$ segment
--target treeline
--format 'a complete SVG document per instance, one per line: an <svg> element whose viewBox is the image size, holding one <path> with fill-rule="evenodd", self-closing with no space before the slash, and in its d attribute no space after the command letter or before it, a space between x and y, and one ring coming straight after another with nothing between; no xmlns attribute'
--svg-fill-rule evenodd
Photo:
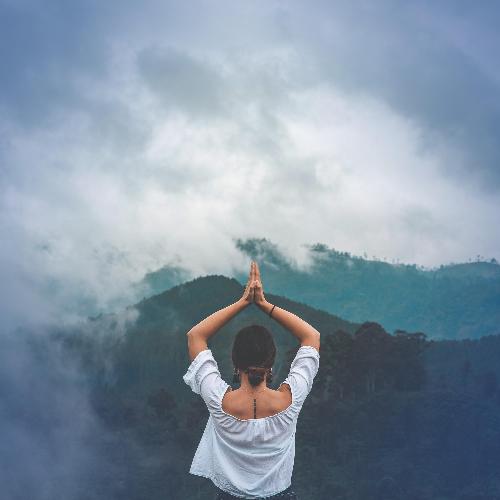
<svg viewBox="0 0 500 500"><path fill-rule="evenodd" d="M498 361L500 350L500 335L489 335L476 340L466 339L459 341L433 341L425 356L425 364L429 388L465 394L485 399L497 399L500 403L500 365Z"/></svg>
<svg viewBox="0 0 500 500"><path fill-rule="evenodd" d="M500 336L484 337L478 340L432 341L422 331L410 332L399 329L390 334L380 323L373 321L354 324L307 305L269 294L272 301L304 318L322 333L320 367L314 386L303 408L297 427L294 483L301 498L316 500L437 500L498 500L500 496L500 392L498 387ZM103 334L108 324L123 323L120 317L96 318L85 335L66 339L65 346L80 357L93 387L92 404L106 432L100 440L99 463L113 464L96 471L81 498L133 500L171 498L199 500L212 497L210 481L187 474L209 413L202 400L183 383L182 376L189 365L185 333L194 323L233 300L242 289L235 281L222 277L208 277L190 282L135 305L138 317L118 341L114 334L109 337ZM234 333L251 321L271 328L278 348L274 386L279 385L286 376L298 346L295 339L269 318L252 307L218 332L210 344L224 379L230 384L232 371L230 352Z"/></svg>
<svg viewBox="0 0 500 500"><path fill-rule="evenodd" d="M426 382L422 354L429 344L426 340L426 336L423 332L409 333L398 329L394 335L389 334L381 325L375 322L365 322L352 335L342 330L337 330L333 333L322 335L321 348L321 363L317 384L325 400L332 399L359 398L382 390L387 391L394 390L403 391L420 390Z"/></svg>

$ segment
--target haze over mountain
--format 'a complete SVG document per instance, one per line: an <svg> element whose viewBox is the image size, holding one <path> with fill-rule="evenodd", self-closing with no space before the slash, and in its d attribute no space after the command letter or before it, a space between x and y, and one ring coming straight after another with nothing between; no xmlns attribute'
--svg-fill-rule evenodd
<svg viewBox="0 0 500 500"><path fill-rule="evenodd" d="M2 346L3 361L22 358L22 363L2 363L0 371L9 411L1 417L1 427L10 430L9 447L20 451L14 459L0 455L1 462L13 472L3 485L13 499L26 490L35 498L47 499L63 490L67 498L120 499L164 498L165 491L172 491L172 498L204 499L210 494L210 482L188 476L187 471L208 415L201 398L190 391L181 378L189 365L185 332L207 315L238 299L244 287L234 279L218 275L196 278L116 312L91 318L72 330L63 325L44 336L35 336L20 350L20 343ZM480 493L499 491L494 481L494 471L498 469L498 407L500 401L498 357L500 336L487 336L478 340L430 341L420 332L409 333L398 329L392 336L381 324L371 321L355 324L321 310L268 292L268 299L303 317L322 333L320 370L298 426L295 485L302 494L318 500L330 500L331 487L348 500L366 498L375 490L375 499L398 498L394 492L404 492L408 498L431 500L435 498L471 500ZM234 318L209 342L224 379L231 383L230 351L233 337L239 328L253 321L270 327L278 348L273 386L277 386L285 377L297 345L296 339L253 305ZM41 459L55 451L56 460L51 463ZM24 483L18 473L27 469L30 475ZM45 495L38 495L37 486L43 479ZM469 496L457 497L459 491L467 491ZM49 413L50 420L39 417Z"/></svg>
<svg viewBox="0 0 500 500"><path fill-rule="evenodd" d="M298 424L293 484L302 500L500 500L500 288L499 284L500 220L500 2L430 1L205 1L147 0L143 2L0 0L2 72L0 99L0 500L205 500L213 495L208 481L187 474L207 418L207 406L181 380L189 364L185 332L201 318L239 298L252 257L260 263L267 298L308 320L322 332L320 369ZM278 347L273 385L282 381L297 346L295 339L253 306L233 320L209 343L226 381L231 378L230 346L238 327L253 321L270 326Z"/></svg>
<svg viewBox="0 0 500 500"><path fill-rule="evenodd" d="M411 331L423 331L431 339L454 339L473 338L500 333L500 266L495 260L460 263L452 263L434 268L426 268L412 264L391 263L352 255L348 252L339 252L320 243L308 246L310 259L307 268L300 269L286 258L272 242L266 239L249 239L236 241L238 249L249 259L257 260L261 269L264 290L319 308L353 322L375 321L381 323L389 332L399 328ZM148 273L142 282L136 285L138 292L146 295L159 293L183 281L189 274L186 268L166 266L154 272ZM233 277L241 283L245 283L247 276L236 272Z"/></svg>
<svg viewBox="0 0 500 500"><path fill-rule="evenodd" d="M129 394L164 384L167 379L179 381L189 363L185 335L190 328L213 312L238 300L243 291L243 286L235 279L218 275L201 277L174 287L115 313L102 315L90 319L89 327L95 334L67 337L68 341L88 347L90 352L98 352L99 358L89 359L89 366L93 365L91 371L100 377L102 369L103 350L91 350L92 345L102 332L110 329L110 325L124 325L124 317L134 317L133 321L128 322L122 342L107 345L109 359L113 359L113 365L117 367L116 378L113 382L114 387ZM234 336L240 328L252 322L264 325L273 332L278 349L275 372L277 378L286 376L281 369L286 363L286 352L297 345L297 340L274 320L252 305L245 309L218 333L210 344L219 355L221 370L227 379L231 380L230 351ZM360 326L331 314L275 294L267 292L265 297L273 303L292 311L309 322L321 332L332 332L340 329L351 334Z"/></svg>

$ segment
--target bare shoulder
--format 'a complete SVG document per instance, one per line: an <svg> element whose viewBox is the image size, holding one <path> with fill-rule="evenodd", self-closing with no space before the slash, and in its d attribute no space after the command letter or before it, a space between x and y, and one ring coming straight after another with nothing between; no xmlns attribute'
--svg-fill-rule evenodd
<svg viewBox="0 0 500 500"><path fill-rule="evenodd" d="M278 388L278 389L275 391L281 394L281 400L284 402L285 406L289 406L292 402L292 395L290 386L286 383L282 383Z"/></svg>
<svg viewBox="0 0 500 500"><path fill-rule="evenodd" d="M288 383L283 383L278 387L277 392L286 393L291 393L291 389Z"/></svg>
<svg viewBox="0 0 500 500"><path fill-rule="evenodd" d="M231 387L229 386L223 396L221 403L222 408L224 411L228 411L234 398L234 395L236 391Z"/></svg>

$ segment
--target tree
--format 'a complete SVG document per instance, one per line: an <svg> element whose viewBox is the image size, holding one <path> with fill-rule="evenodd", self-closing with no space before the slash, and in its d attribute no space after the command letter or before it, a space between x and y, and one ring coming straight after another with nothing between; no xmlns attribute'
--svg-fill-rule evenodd
<svg viewBox="0 0 500 500"><path fill-rule="evenodd" d="M353 339L350 334L338 328L333 334L329 333L322 340L321 347L321 351L324 361L321 366L321 377L318 384L323 390L323 400L330 399L330 395L341 400L349 393L351 392L353 379L352 367Z"/></svg>
<svg viewBox="0 0 500 500"><path fill-rule="evenodd" d="M394 335L391 340L392 347L389 362L390 368L388 376L392 375L394 388L403 391L413 391L421 389L425 382L425 370L421 355L423 351L428 345L425 334L421 332L409 333L403 330L396 330Z"/></svg>
<svg viewBox="0 0 500 500"><path fill-rule="evenodd" d="M365 392L369 394L374 392L384 379L385 373L385 364L390 352L390 341L391 337L379 323L373 322L364 322L354 334L354 347L353 351L354 357L354 367L357 374L358 381L363 383Z"/></svg>

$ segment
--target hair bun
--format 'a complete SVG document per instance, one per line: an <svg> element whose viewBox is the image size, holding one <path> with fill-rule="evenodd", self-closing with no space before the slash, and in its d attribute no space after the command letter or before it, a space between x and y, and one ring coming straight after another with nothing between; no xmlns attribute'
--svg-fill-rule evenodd
<svg viewBox="0 0 500 500"><path fill-rule="evenodd" d="M257 367L253 366L247 368L246 371L248 374L249 381L252 386L256 386L260 384L264 379L265 374L267 369L264 367Z"/></svg>
<svg viewBox="0 0 500 500"><path fill-rule="evenodd" d="M251 366L247 368L247 372L255 372L266 373L264 372L268 369L266 367L256 366Z"/></svg>

